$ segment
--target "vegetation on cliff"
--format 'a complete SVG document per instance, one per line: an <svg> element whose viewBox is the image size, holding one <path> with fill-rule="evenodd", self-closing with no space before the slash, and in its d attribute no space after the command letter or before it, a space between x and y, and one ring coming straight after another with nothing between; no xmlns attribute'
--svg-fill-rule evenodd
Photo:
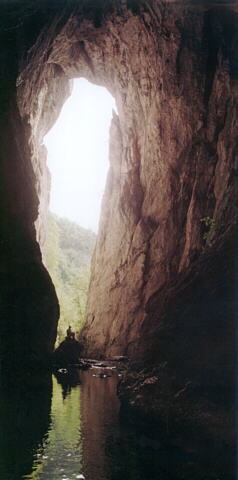
<svg viewBox="0 0 238 480"><path fill-rule="evenodd" d="M96 239L96 235L92 232L81 227L65 218L61 218L49 212L46 242L43 249L43 256L44 262L51 276L55 286L60 305L60 319L58 327L58 341L62 341L65 336L66 329L70 323L74 331L79 331L83 325L90 275L90 266L91 258Z"/></svg>

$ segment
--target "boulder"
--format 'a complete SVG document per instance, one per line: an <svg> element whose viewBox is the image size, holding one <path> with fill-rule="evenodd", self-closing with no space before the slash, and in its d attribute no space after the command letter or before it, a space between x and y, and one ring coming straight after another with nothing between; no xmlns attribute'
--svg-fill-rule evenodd
<svg viewBox="0 0 238 480"><path fill-rule="evenodd" d="M67 365L74 364L78 364L79 362L79 358L82 353L83 349L83 345L76 340L71 338L67 338L62 342L60 344L54 352L53 357L53 364L59 366L63 367Z"/></svg>

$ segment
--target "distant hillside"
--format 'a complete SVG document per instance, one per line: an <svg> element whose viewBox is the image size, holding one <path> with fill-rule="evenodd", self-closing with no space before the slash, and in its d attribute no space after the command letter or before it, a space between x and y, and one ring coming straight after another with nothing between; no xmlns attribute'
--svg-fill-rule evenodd
<svg viewBox="0 0 238 480"><path fill-rule="evenodd" d="M43 251L43 260L53 280L57 293L60 305L60 319L58 329L58 340L61 341L65 336L65 332L69 324L72 326L75 331L79 331L82 327L84 318L90 274L90 262L96 239L96 235L92 232L81 227L65 218L61 218L52 213L49 213L47 239Z"/></svg>

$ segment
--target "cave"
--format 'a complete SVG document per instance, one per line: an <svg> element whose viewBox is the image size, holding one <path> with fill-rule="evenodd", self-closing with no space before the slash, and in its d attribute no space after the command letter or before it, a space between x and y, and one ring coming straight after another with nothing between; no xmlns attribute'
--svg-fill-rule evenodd
<svg viewBox="0 0 238 480"><path fill-rule="evenodd" d="M160 381L146 390L141 379L140 396L133 386L135 375L120 389L121 400L137 412L145 412L153 418L163 415L169 403L175 421L196 425L230 445L234 439L235 346L235 251L237 195L237 150L238 8L231 2L196 1L120 0L38 2L16 1L2 4L1 55L1 253L1 366L45 367L54 349L59 308L54 286L41 260L40 244L44 241L50 182L42 139L55 121L70 90L70 79L82 76L93 83L106 87L116 100L118 112L112 119L110 139L110 167L102 208L99 233L93 260L86 321L80 337L85 346L85 356L103 358L123 355L129 357L135 373L146 367L148 379L158 369Z"/></svg>

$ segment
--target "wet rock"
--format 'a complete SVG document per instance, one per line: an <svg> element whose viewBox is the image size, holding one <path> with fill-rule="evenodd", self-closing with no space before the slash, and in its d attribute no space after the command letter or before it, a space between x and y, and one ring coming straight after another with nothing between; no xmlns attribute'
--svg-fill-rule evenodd
<svg viewBox="0 0 238 480"><path fill-rule="evenodd" d="M61 368L57 370L58 373L67 374L68 372L68 370L64 368Z"/></svg>
<svg viewBox="0 0 238 480"><path fill-rule="evenodd" d="M80 365L79 358L82 352L83 348L82 344L75 340L70 338L67 338L58 346L53 355L53 359L52 360L54 365L64 366L71 365L76 365L76 364Z"/></svg>
<svg viewBox="0 0 238 480"><path fill-rule="evenodd" d="M79 363L78 362L77 367L81 369L82 370L87 370L93 367L92 366L89 362L88 362L84 360L81 359Z"/></svg>
<svg viewBox="0 0 238 480"><path fill-rule="evenodd" d="M112 362L113 361L120 362L127 362L129 361L128 357L121 355L117 356L115 356L111 357Z"/></svg>
<svg viewBox="0 0 238 480"><path fill-rule="evenodd" d="M93 368L105 368L108 366L106 364L98 362L97 364L93 364L92 367Z"/></svg>
<svg viewBox="0 0 238 480"><path fill-rule="evenodd" d="M186 432L193 431L193 438L204 439L209 442L216 438L218 446L225 442L230 449L234 440L233 431L229 426L233 421L235 409L233 400L230 393L224 392L224 386L204 386L194 381L183 381L175 377L170 369L166 366L160 366L156 369L149 371L148 369L136 372L134 371L129 371L118 384L118 392L121 403L121 414L134 423L143 425L143 427L150 425L158 426L165 437L172 435L176 432L186 436ZM230 463L229 468L233 468Z"/></svg>
<svg viewBox="0 0 238 480"><path fill-rule="evenodd" d="M105 373L100 373L98 374L93 374L93 377L101 378L105 379L103 378L107 378L111 376Z"/></svg>

